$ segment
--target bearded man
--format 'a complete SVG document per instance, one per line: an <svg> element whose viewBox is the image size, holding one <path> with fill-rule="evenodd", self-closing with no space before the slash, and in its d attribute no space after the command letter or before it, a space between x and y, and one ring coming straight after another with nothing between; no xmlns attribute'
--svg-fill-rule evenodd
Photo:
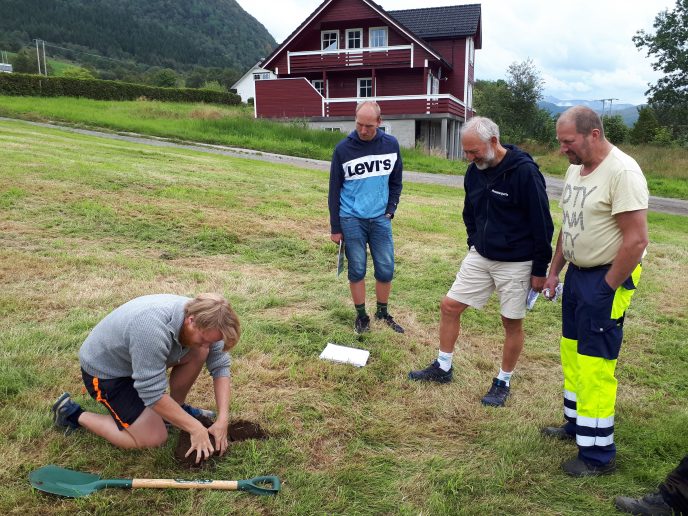
<svg viewBox="0 0 688 516"><path fill-rule="evenodd" d="M463 219L466 226L469 251L461 266L454 283L441 303L439 358L425 369L409 372L409 379L445 383L451 381L453 372L452 363L453 352L460 333L460 315L470 306L481 309L496 289L500 299L500 312L505 335L500 369L482 403L489 406L503 406L510 392L510 380L524 344L523 320L526 313L526 302L530 288L537 292L542 290L552 253L553 224L550 213L544 178L530 155L514 146L500 143L498 125L488 118L474 117L463 126L461 133L464 154L470 162L464 181L465 195Z"/></svg>

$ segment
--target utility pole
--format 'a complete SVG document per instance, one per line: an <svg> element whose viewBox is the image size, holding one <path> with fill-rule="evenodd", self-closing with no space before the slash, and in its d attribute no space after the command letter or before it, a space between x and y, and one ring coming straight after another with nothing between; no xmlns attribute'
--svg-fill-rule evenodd
<svg viewBox="0 0 688 516"><path fill-rule="evenodd" d="M43 62L44 74L47 78L48 74L47 69L47 64L45 52L45 42L46 41L42 40L43 54Z"/></svg>
<svg viewBox="0 0 688 516"><path fill-rule="evenodd" d="M605 103L607 99L598 99L598 101L602 102L603 106L602 111L602 116L604 116L605 112Z"/></svg>
<svg viewBox="0 0 688 516"><path fill-rule="evenodd" d="M39 44L39 40L37 39L35 39L36 45L37 59L38 71L38 75L42 75L40 57Z"/></svg>
<svg viewBox="0 0 688 516"><path fill-rule="evenodd" d="M610 117L612 114L612 105L614 100L620 100L617 98L611 98L609 99L608 99L610 103Z"/></svg>

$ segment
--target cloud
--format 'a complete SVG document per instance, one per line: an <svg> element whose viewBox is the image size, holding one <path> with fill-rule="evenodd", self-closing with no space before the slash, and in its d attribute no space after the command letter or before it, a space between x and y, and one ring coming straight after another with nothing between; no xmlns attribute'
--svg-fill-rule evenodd
<svg viewBox="0 0 688 516"><path fill-rule="evenodd" d="M491 0L382 0L381 4L385 10L391 10L470 3L482 3L483 48L476 53L476 78L491 80L505 78L509 64L531 58L545 80L545 93L563 99L584 95L594 98L623 98L626 102L638 104L645 102L644 91L661 76L653 69L645 51L637 50L631 38L639 30L652 31L653 22L658 12L675 7L675 0L646 0L642 2L629 2L625 0L577 0L573 2L553 2L549 0L522 0L516 1ZM265 25L278 42L282 41L306 19L320 4L322 0L238 0L241 6Z"/></svg>

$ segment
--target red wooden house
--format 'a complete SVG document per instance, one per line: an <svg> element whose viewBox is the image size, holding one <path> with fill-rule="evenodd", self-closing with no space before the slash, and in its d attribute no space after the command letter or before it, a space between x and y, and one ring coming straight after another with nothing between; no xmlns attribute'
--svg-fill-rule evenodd
<svg viewBox="0 0 688 516"><path fill-rule="evenodd" d="M382 108L383 129L396 136L401 145L409 147L421 142L428 148L441 149L450 159L460 155L458 133L461 123L473 115L472 100L475 49L481 48L481 5L476 4L394 11L386 11L371 0L325 0L263 63L263 67L274 72L276 78L256 81L255 117L283 119L305 119L312 127L349 132L352 128L356 103L368 99L376 100Z"/></svg>

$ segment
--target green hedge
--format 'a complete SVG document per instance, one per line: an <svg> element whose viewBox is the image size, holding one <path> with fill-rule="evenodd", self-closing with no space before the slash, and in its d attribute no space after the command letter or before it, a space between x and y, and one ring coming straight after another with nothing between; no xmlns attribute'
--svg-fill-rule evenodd
<svg viewBox="0 0 688 516"><path fill-rule="evenodd" d="M171 88L156 87L122 82L93 79L82 79L59 77L46 77L37 75L14 73L0 73L0 94L18 96L38 96L57 97L61 96L82 97L100 100L133 100L143 97L150 100L182 102L200 102L235 105L241 103L241 96L231 93L214 91L205 89Z"/></svg>

